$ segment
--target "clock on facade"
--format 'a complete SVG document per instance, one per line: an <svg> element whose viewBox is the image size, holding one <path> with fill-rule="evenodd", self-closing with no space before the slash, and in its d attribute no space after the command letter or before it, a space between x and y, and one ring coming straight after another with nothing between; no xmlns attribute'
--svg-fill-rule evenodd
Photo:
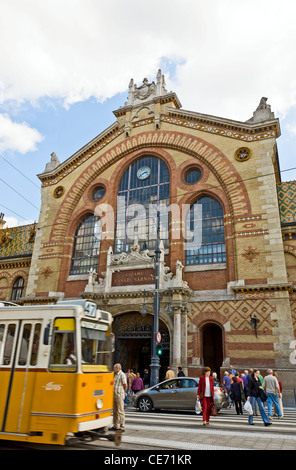
<svg viewBox="0 0 296 470"><path fill-rule="evenodd" d="M138 179L143 180L147 179L150 175L151 174L151 170L148 166L144 166L140 168L139 168L137 172L137 175Z"/></svg>

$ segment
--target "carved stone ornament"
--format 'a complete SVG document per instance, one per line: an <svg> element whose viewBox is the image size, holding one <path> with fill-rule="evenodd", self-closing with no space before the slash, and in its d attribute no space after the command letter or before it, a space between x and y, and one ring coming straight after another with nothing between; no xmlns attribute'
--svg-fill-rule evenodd
<svg viewBox="0 0 296 470"><path fill-rule="evenodd" d="M150 95L155 94L156 86L154 82L153 81L150 85L148 82L147 78L144 78L143 83L143 85L136 89L134 93L134 99L144 100L148 98L149 98Z"/></svg>
<svg viewBox="0 0 296 470"><path fill-rule="evenodd" d="M147 78L144 78L142 86L137 87L133 79L130 80L129 87L128 101L127 104L130 105L134 104L138 101L139 102L143 102L152 98L156 96L161 96L167 93L165 86L165 78L162 74L159 68L156 79L156 84L155 82L149 83Z"/></svg>
<svg viewBox="0 0 296 470"><path fill-rule="evenodd" d="M139 291L139 284L121 285L112 286L112 278L113 274L124 273L128 275L133 271L150 270L155 268L155 263L154 254L151 255L148 250L140 251L137 238L130 253L113 254L111 246L108 251L107 260L106 271L102 273L102 277L97 280L97 273L91 269L89 273L88 283L85 289L84 293L96 293L100 294L120 290L125 290L129 292L134 290ZM162 241L160 247L159 276L159 289L164 290L171 288L183 288L188 289L188 283L182 279L183 267L182 263L179 261L176 262L176 275L171 272L169 267L165 266L164 257L164 250ZM147 290L154 289L153 284L149 283Z"/></svg>
<svg viewBox="0 0 296 470"><path fill-rule="evenodd" d="M8 232L7 228L3 234L1 234L0 239L0 246L4 246L4 245L8 244L11 238L9 231Z"/></svg>
<svg viewBox="0 0 296 470"><path fill-rule="evenodd" d="M52 153L51 154L51 158L50 162L47 163L45 168L44 173L50 172L57 168L60 164L60 161L57 156L55 152L54 152Z"/></svg>
<svg viewBox="0 0 296 470"><path fill-rule="evenodd" d="M59 198L64 194L65 190L63 186L58 186L54 191L54 196L55 198Z"/></svg>
<svg viewBox="0 0 296 470"><path fill-rule="evenodd" d="M243 148L239 148L235 153L235 159L240 162L243 162L249 160L251 156L251 151L250 149L246 147L241 147Z"/></svg>

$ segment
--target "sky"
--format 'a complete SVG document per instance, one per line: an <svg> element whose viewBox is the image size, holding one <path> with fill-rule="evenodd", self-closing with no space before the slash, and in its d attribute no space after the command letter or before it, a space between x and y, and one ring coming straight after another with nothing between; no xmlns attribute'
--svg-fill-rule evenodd
<svg viewBox="0 0 296 470"><path fill-rule="evenodd" d="M41 183L36 175L43 172L52 152L56 153L61 163L116 121L112 112L127 101L129 80L133 77L136 84L141 85L144 78L155 81L158 68L166 76L166 90L176 92L184 109L244 122L251 118L262 96L267 97L275 116L280 119L281 137L277 139L282 181L296 180L296 55L295 0L247 0L151 0L143 3L133 0L0 0L0 209L8 226L22 225L39 220Z"/></svg>

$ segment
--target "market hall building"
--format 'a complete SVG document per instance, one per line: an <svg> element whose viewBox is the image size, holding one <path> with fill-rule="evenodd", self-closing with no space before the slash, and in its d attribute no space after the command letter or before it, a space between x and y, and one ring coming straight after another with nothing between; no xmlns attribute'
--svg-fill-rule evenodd
<svg viewBox="0 0 296 470"><path fill-rule="evenodd" d="M264 375L268 366L276 370L283 383L285 404L293 403L296 386L295 360L296 232L295 182L281 183L276 140L280 135L279 121L272 112L266 98L262 98L252 117L246 123L184 110L176 94L166 90L165 79L160 70L152 84L146 78L139 87L131 80L126 104L114 111L116 122L62 163L54 153L39 178L42 184L42 199L38 227L28 227L25 233L32 246L23 265L23 289L13 299L24 304L51 303L61 298L69 299L88 298L96 302L99 308L111 312L114 318L115 358L126 368L133 368L141 372L150 365L151 345L155 290L155 253L157 236L160 240L159 283L160 302L159 327L162 349L160 379L167 364L176 370L179 365L190 376L199 376L207 364L221 377L230 364L238 371L258 367ZM10 300L14 283L21 277L15 259L0 250L0 288L0 299ZM8 248L12 229L1 229L0 246ZM157 206L160 210L160 232L157 231Z"/></svg>

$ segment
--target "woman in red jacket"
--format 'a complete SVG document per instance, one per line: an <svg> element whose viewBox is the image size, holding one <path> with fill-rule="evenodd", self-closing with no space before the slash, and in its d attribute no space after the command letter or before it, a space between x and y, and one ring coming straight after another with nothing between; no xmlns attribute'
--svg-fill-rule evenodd
<svg viewBox="0 0 296 470"><path fill-rule="evenodd" d="M210 376L211 370L209 367L205 367L204 371L204 375L200 377L198 389L197 393L197 397L201 402L202 406L203 418L203 425L209 425L210 415L210 407L211 403L214 403L214 382L213 377Z"/></svg>

